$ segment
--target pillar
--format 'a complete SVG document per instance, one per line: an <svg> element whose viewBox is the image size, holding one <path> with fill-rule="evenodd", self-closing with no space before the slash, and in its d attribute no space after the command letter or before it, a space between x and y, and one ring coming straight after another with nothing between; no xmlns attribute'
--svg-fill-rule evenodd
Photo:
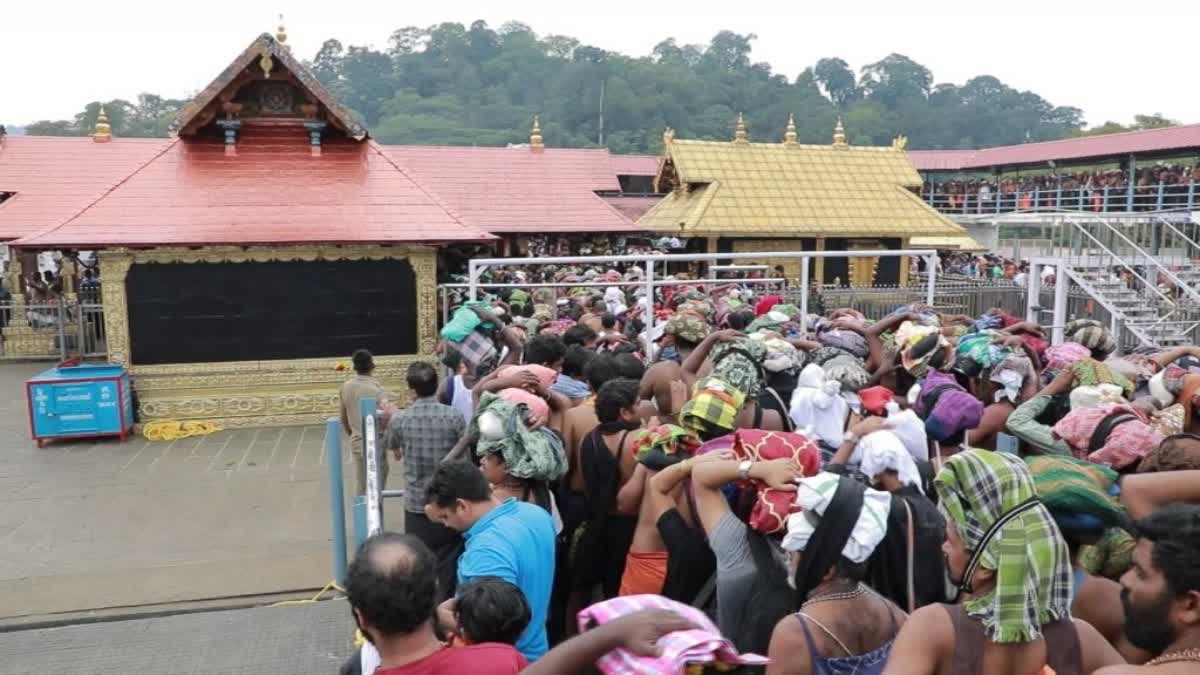
<svg viewBox="0 0 1200 675"><path fill-rule="evenodd" d="M824 266L825 260L822 256L815 259L815 271L812 277L817 280L817 284L820 285L824 283ZM819 252L825 251L825 238L817 238L815 246L815 250Z"/></svg>
<svg viewBox="0 0 1200 675"><path fill-rule="evenodd" d="M1136 180L1136 155L1132 153L1128 157L1128 173L1127 184L1126 201L1127 211L1133 211L1135 186Z"/></svg>

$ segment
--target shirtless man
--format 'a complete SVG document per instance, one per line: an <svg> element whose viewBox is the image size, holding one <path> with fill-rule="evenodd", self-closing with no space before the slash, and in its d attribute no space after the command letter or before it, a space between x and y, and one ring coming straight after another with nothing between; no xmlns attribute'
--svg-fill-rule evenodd
<svg viewBox="0 0 1200 675"><path fill-rule="evenodd" d="M640 498L637 524L629 551L620 591L620 595L657 594L690 604L699 588L681 589L679 582L666 586L671 566L668 555L674 546L676 556L687 555L687 528L697 529L695 518L684 490L684 481L690 476L693 464L732 457L732 451L714 452L695 457L690 456L691 450L685 447L683 439L675 439L663 453L684 458L660 470L650 469L646 464L638 463L632 478L618 497L622 510L628 511ZM677 382L673 394L686 401L686 388ZM702 530L696 529L695 538L700 547L707 547ZM683 565L700 565L700 560L678 560ZM710 564L707 574L698 575L706 578L712 572ZM671 581L682 582L686 580L678 578ZM684 430L674 427L679 433Z"/></svg>
<svg viewBox="0 0 1200 675"><path fill-rule="evenodd" d="M586 326L596 333L603 331L602 321L602 317L607 311L607 306L602 295L591 296L586 306L587 313L580 317L578 324Z"/></svg>
<svg viewBox="0 0 1200 675"><path fill-rule="evenodd" d="M947 540L943 547L948 573L966 596L967 605L928 605L917 610L907 619L893 646L884 675L1038 675L1047 663L1060 672L1092 673L1101 667L1124 663L1119 654L1089 623L1069 617L1069 593L1049 581L1067 565L1067 552L1057 528L1048 529L1049 513L1031 497L1036 494L1026 466L1015 457L983 450L969 450L950 457L935 481L947 514ZM1020 613L1005 612L998 600L1000 576L996 570L1015 546L1034 546L1046 548L1045 554L1038 556L1042 569L1027 568L1024 584L1038 584L1039 614L1055 612L1064 618L1037 626L1026 626ZM1000 630L1002 620L1013 638L1024 633L1029 639L992 640L982 621L971 614L982 612L994 618L993 632ZM1008 486L1003 497L980 486L998 484ZM1002 582L1019 589L1023 580L1006 577ZM998 544L1006 540L1007 554ZM991 530L1003 515L1009 517ZM983 563L987 555L993 557L992 563Z"/></svg>
<svg viewBox="0 0 1200 675"><path fill-rule="evenodd" d="M588 383L593 394L565 413L563 425L564 447L567 453L568 473L566 480L572 492L580 494L584 492L583 478L578 469L578 457L580 441L599 424L595 409L595 395L605 383L617 377L613 356L605 354L598 354L592 358L584 369L584 378Z"/></svg>
<svg viewBox="0 0 1200 675"><path fill-rule="evenodd" d="M1125 634L1131 643L1154 654L1155 658L1143 666L1122 665L1101 669L1096 675L1193 675L1200 671L1200 505L1175 505L1156 512L1138 522L1136 527L1139 537L1133 556L1133 566L1121 579L1123 603L1126 615Z"/></svg>
<svg viewBox="0 0 1200 675"><path fill-rule="evenodd" d="M1129 608L1122 600L1122 585L1109 579L1084 573L1082 583L1075 590L1072 611L1073 615L1090 623L1115 646L1128 663L1135 664L1145 663L1154 655L1130 640L1127 626ZM1135 474L1122 478L1120 501L1131 518L1136 520L1147 518L1160 509L1175 503L1200 503L1200 470ZM1067 535L1074 554L1078 547Z"/></svg>
<svg viewBox="0 0 1200 675"><path fill-rule="evenodd" d="M659 418L665 422L674 421L680 409L672 408L671 383L682 381L689 392L695 382L695 374L683 372L681 365L710 333L710 327L696 315L673 315L665 324L662 335L658 340L659 347L664 351L673 350L679 360L665 358L650 366L642 380L639 392L639 400L653 402Z"/></svg>
<svg viewBox="0 0 1200 675"><path fill-rule="evenodd" d="M707 376L712 371L712 365L709 359L709 355L716 344L732 342L746 337L744 333L732 330L722 330L710 334L697 346L682 364L682 380L691 388L697 380ZM763 409L756 396L748 396L735 421L735 428L755 429L784 432L787 428L779 411Z"/></svg>

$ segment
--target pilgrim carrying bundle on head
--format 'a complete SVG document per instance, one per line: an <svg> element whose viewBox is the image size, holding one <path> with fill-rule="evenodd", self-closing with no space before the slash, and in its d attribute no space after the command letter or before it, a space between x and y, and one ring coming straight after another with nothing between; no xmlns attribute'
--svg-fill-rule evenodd
<svg viewBox="0 0 1200 675"><path fill-rule="evenodd" d="M818 447L806 436L796 433L741 429L733 435L733 452L739 460L765 461L776 459L791 459L804 476L813 476L820 470L821 457ZM750 484L742 486L758 489L748 524L755 530L768 534L782 531L786 524L786 520L793 507L793 493L769 488L754 481L746 481Z"/></svg>
<svg viewBox="0 0 1200 675"><path fill-rule="evenodd" d="M929 437L940 442L953 438L961 432L978 427L983 415L983 406L981 402L962 387L952 376L932 369L925 379L919 383L912 401L914 411L925 420L925 428Z"/></svg>

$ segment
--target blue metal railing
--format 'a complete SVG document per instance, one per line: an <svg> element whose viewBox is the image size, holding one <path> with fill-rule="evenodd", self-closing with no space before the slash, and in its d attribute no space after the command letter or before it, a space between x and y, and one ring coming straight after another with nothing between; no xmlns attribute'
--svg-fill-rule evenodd
<svg viewBox="0 0 1200 675"><path fill-rule="evenodd" d="M333 568L334 580L340 583L344 582L347 570L347 554L343 473L342 439L340 419L332 416L326 422L326 459L329 475L331 521L332 519Z"/></svg>
<svg viewBox="0 0 1200 675"><path fill-rule="evenodd" d="M1127 186L1103 187L1041 188L1030 190L990 190L980 194L978 187L967 186L963 191L922 189L920 195L924 201L943 213L962 215L980 215L1017 212L1058 211L1077 211L1097 213L1148 212L1171 210L1192 210L1200 206L1200 185L1193 181L1189 183L1136 185L1131 192Z"/></svg>

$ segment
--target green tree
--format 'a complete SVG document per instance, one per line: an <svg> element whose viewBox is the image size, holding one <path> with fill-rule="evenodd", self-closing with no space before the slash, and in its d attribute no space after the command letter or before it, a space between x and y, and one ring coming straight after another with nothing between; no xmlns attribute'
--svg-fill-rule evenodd
<svg viewBox="0 0 1200 675"><path fill-rule="evenodd" d="M839 58L821 58L811 71L813 79L823 87L825 94L835 106L840 108L858 98L859 92L854 74L845 61Z"/></svg>
<svg viewBox="0 0 1200 675"><path fill-rule="evenodd" d="M396 28L383 50L326 39L309 63L315 75L340 101L362 115L376 138L385 143L502 145L527 141L532 115L540 114L545 141L552 147L592 147L600 143L603 112L603 143L617 152L659 152L663 127L672 126L680 138L730 140L736 114L744 111L753 141L779 141L789 114L794 114L800 142L830 144L835 118L841 112L852 144L888 144L897 133L909 136L911 148L967 148L1061 138L1080 133L1083 114L1078 108L1054 105L1032 92L1020 91L986 74L961 83L938 83L929 68L894 52L862 67L860 78L843 58L824 57L792 78L753 58L754 35L721 30L705 45L683 44L668 36L640 57L610 52L563 35L538 36L529 25L509 21L495 30L482 20L466 25L452 22ZM145 93L134 102L116 100L105 103L115 135L162 135L183 102ZM90 104L72 120L46 120L30 125L28 133L79 135L91 133L99 102ZM1133 126L1107 125L1101 129L1153 128L1173 122L1157 114L1136 117Z"/></svg>

